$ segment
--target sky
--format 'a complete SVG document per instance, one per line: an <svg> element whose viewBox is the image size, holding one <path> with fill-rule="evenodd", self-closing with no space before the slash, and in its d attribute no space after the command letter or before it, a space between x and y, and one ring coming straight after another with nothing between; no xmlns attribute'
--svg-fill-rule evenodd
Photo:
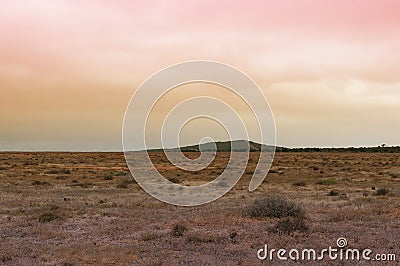
<svg viewBox="0 0 400 266"><path fill-rule="evenodd" d="M340 147L355 146L400 145L400 0L377 0L331 1L325 0L225 1L180 1L30 0L12 1L0 0L0 150L17 150L118 151L122 149L121 135L124 112L135 89L151 75L170 65L191 60L212 60L232 65L250 76L258 85L268 100L275 118L278 145L292 147ZM188 127L183 144L193 141ZM195 132L208 134L207 125Z"/></svg>

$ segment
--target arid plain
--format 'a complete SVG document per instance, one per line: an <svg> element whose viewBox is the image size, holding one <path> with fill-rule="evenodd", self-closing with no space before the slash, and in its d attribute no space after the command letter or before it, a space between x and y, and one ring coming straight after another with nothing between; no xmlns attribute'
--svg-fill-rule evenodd
<svg viewBox="0 0 400 266"><path fill-rule="evenodd" d="M2 152L0 156L0 265L80 265L84 264L123 265L282 265L282 261L259 261L256 251L266 244L272 248L310 248L321 249L336 245L336 240L341 237L347 238L349 247L361 249L370 248L376 253L396 254L399 261L400 254L400 153L300 152L282 152L276 153L272 168L263 184L253 192L248 192L248 185L257 161L258 152L252 152L246 172L234 188L223 197L211 203L196 207L178 207L161 202L148 195L135 183L128 170L122 153L24 153ZM210 181L222 172L229 157L228 152L219 152L214 162L206 169L197 173L190 173L175 169L161 152L152 152L151 157L157 168L162 174L173 182L189 185ZM298 205L304 213L301 226L290 225L290 219L275 217L257 217L251 214L255 201L273 195L279 195ZM349 264L325 260L324 265ZM397 265L398 261L382 263L375 264ZM187 153L187 157L196 157L197 153Z"/></svg>

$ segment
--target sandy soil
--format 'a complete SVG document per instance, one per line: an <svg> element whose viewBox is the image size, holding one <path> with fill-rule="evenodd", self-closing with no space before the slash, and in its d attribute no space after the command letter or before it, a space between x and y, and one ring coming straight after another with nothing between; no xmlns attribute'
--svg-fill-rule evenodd
<svg viewBox="0 0 400 266"><path fill-rule="evenodd" d="M233 190L223 197L209 204L197 207L177 207L163 203L149 196L132 180L122 153L0 153L0 265L80 265L84 264L123 265L281 265L282 261L259 261L256 251L266 244L272 248L310 248L321 249L336 245L336 239L343 237L347 239L349 247L361 249L370 248L376 253L392 253L397 255L397 262L386 262L387 265L398 265L400 258L400 154L360 153L277 153L270 173L264 183L255 192L247 192L248 184L256 163L257 153L253 153L245 174ZM272 194L281 195L302 205L305 211L305 222L309 229L288 234L277 232L274 228L280 218L253 218L246 214L255 200ZM170 165L162 153L152 153L152 157L161 173L173 181L187 185L210 181L221 173L228 157L228 153L219 153L214 164L202 172L192 174L178 170ZM324 265L348 265L348 262L324 261ZM390 192L385 195L376 195L382 187ZM177 232L173 227L186 229ZM295 263L287 260L286 265ZM193 158L197 154L187 154ZM378 266L384 263L373 262Z"/></svg>

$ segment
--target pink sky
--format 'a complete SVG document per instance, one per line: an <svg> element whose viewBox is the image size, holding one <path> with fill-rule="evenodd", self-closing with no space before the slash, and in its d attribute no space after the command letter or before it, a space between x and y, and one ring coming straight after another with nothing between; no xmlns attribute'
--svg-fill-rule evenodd
<svg viewBox="0 0 400 266"><path fill-rule="evenodd" d="M120 132L124 110L134 89L151 74L169 65L189 60L203 59L214 60L233 65L251 76L260 86L269 100L277 122L278 144L289 146L351 146L388 144L399 145L400 117L400 1L330 1L324 0L276 1L55 1L28 0L24 1L0 1L0 149L121 150Z"/></svg>

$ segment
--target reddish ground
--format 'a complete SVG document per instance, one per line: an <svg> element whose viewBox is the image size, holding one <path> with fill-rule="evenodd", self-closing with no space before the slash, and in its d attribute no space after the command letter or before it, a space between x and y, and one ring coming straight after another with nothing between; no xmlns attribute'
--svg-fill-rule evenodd
<svg viewBox="0 0 400 266"><path fill-rule="evenodd" d="M257 259L257 250L267 244L272 248L311 248L320 249L336 245L336 238L345 237L350 247L361 249L370 248L376 253L392 253L397 255L397 262L386 263L390 265L398 265L400 258L400 154L360 153L277 153L270 173L264 183L255 192L247 192L248 184L256 162L257 153L253 153L245 174L231 192L212 203L197 207L177 207L163 203L146 194L131 178L122 153L0 153L0 264L11 265L80 265L84 264L159 265L258 265L263 263ZM272 194L281 195L302 205L305 212L305 222L308 228L288 234L276 232L273 227L282 219L274 218L253 218L246 214L255 200ZM200 173L192 174L174 169L161 153L153 153L152 157L161 173L173 181L187 185L208 181L216 177L223 169L229 153L219 153L213 165ZM383 188L388 190L386 195L378 195L377 191ZM325 261L325 265L337 265L341 262ZM182 233L172 230L178 224L178 228L185 228ZM265 263L281 265L281 260Z"/></svg>

